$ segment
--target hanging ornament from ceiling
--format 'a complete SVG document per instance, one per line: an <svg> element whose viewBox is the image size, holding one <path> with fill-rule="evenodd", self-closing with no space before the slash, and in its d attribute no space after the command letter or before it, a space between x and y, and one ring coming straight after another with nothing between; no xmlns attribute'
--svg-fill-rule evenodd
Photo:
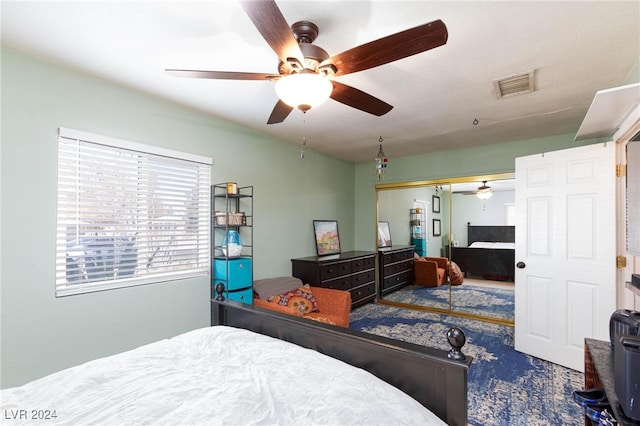
<svg viewBox="0 0 640 426"><path fill-rule="evenodd" d="M379 140L380 144L378 153L375 158L376 166L376 173L379 180L384 180L384 174L388 164L388 159L385 154L382 147L383 138L380 135Z"/></svg>

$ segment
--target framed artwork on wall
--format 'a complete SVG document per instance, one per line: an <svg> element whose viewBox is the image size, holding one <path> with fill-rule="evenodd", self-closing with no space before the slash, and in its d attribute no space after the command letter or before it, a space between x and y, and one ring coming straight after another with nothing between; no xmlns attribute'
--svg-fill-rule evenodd
<svg viewBox="0 0 640 426"><path fill-rule="evenodd" d="M336 254L341 253L340 246L338 227L337 221L327 220L314 220L313 223L316 246L316 251L318 256Z"/></svg>
<svg viewBox="0 0 640 426"><path fill-rule="evenodd" d="M378 221L378 246L379 248L392 246L389 223L388 221Z"/></svg>
<svg viewBox="0 0 640 426"><path fill-rule="evenodd" d="M433 195L432 198L432 212L435 213L440 213L440 197L435 195Z"/></svg>
<svg viewBox="0 0 640 426"><path fill-rule="evenodd" d="M441 223L440 219L433 219L433 236L441 236Z"/></svg>

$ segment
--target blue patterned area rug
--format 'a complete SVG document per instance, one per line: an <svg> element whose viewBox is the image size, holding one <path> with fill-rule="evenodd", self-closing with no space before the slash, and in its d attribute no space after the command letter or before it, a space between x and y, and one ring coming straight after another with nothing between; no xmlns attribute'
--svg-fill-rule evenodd
<svg viewBox="0 0 640 426"><path fill-rule="evenodd" d="M462 351L473 358L468 377L469 424L477 426L508 425L584 425L583 411L572 399L572 391L584 388L584 374L579 372L515 351L513 327L457 317L370 303L354 310L351 315L350 328L413 343L449 350L446 334L450 327L457 326L464 330L468 340Z"/></svg>
<svg viewBox="0 0 640 426"><path fill-rule="evenodd" d="M514 321L515 303L515 294L513 289L476 286L463 283L459 286L451 286L451 294L452 310L480 316L487 316ZM385 300L408 304L444 309L449 309L449 286L429 287L414 285L409 285L385 296Z"/></svg>

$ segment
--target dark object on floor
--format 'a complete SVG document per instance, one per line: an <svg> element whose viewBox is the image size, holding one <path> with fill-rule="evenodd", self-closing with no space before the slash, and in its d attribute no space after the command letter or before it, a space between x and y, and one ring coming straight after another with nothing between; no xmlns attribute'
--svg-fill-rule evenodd
<svg viewBox="0 0 640 426"><path fill-rule="evenodd" d="M598 426L612 426L617 425L617 422L612 414L606 409L601 412L600 417L598 422Z"/></svg>
<svg viewBox="0 0 640 426"><path fill-rule="evenodd" d="M451 285L459 285L463 283L464 279L464 275L460 268L455 262L451 261L449 263L449 272L448 270L449 280Z"/></svg>
<svg viewBox="0 0 640 426"><path fill-rule="evenodd" d="M638 390L640 387L640 361L640 337L628 336L623 336L617 341L614 352L615 392L624 415L635 421L640 421L640 405L638 402Z"/></svg>
<svg viewBox="0 0 640 426"><path fill-rule="evenodd" d="M589 404L585 405L585 415L590 419L595 422L599 422L602 413L606 410L607 414L611 412L611 408L610 403L606 402L604 403Z"/></svg>
<svg viewBox="0 0 640 426"><path fill-rule="evenodd" d="M640 312L628 310L629 309L622 309L614 312L610 319L610 339L611 345L614 350L617 342L621 336L625 335L636 336L640 336Z"/></svg>
<svg viewBox="0 0 640 426"><path fill-rule="evenodd" d="M607 400L606 394L603 389L594 388L589 390L579 391L577 390L573 392L573 397L574 401L584 407L588 404L593 404L600 403Z"/></svg>

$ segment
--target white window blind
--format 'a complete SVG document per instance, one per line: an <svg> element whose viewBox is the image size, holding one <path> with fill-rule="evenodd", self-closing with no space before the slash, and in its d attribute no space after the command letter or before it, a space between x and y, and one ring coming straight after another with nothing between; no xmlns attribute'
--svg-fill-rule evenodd
<svg viewBox="0 0 640 426"><path fill-rule="evenodd" d="M58 186L56 252L56 295L60 296L205 275L209 270L209 204L211 159L64 128L60 128L58 139Z"/></svg>

